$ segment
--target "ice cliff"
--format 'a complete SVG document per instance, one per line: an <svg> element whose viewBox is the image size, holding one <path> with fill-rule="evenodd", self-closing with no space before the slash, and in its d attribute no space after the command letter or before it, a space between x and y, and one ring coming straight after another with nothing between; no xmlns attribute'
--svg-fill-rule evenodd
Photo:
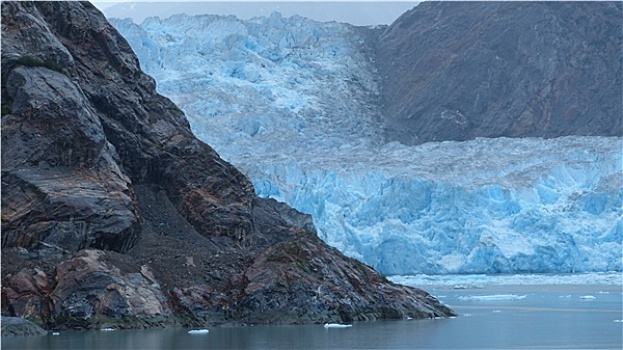
<svg viewBox="0 0 623 350"><path fill-rule="evenodd" d="M621 195L621 140L616 138L594 137L567 137L550 140L534 139L478 139L473 141L432 143L408 147L393 142L375 151L365 150L340 154L335 158L298 163L290 159L267 161L254 168L246 166L259 194L282 200L313 216L322 238L351 256L358 258L388 274L410 274L543 272L541 273L621 270Z"/></svg>
<svg viewBox="0 0 623 350"><path fill-rule="evenodd" d="M382 29L355 27L339 23L320 23L299 17L284 18L276 13L269 17L242 21L232 17L177 15L167 19L149 18L139 26L128 20L112 20L113 25L123 34L138 55L143 69L157 80L159 92L167 96L185 111L194 133L250 177L259 196L274 198L312 215L320 236L328 243L387 274L409 274L622 271L622 189L621 159L622 141L620 137L572 136L546 140L538 138L482 138L461 142L449 141L407 146L394 142L385 144L382 137L383 121L380 105L380 79L371 49Z"/></svg>

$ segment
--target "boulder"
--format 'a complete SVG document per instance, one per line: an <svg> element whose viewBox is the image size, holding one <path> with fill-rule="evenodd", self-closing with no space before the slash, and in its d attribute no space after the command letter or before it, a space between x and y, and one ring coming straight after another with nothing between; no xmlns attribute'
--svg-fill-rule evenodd
<svg viewBox="0 0 623 350"><path fill-rule="evenodd" d="M3 337L18 336L42 336L47 334L48 332L39 326L25 319L17 317L10 317L2 316L0 319L1 330L1 334Z"/></svg>

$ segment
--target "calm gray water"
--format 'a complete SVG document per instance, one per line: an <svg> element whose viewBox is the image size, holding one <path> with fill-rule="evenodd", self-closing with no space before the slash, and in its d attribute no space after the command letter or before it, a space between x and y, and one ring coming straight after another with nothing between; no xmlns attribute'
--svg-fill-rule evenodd
<svg viewBox="0 0 623 350"><path fill-rule="evenodd" d="M208 334L190 335L187 329L177 329L62 332L58 335L24 338L2 338L2 349L261 349L485 349L575 348L606 349L623 349L623 315L621 286L585 286L551 285L547 286L489 286L478 289L425 288L456 310L461 316L451 319L386 321L356 323L351 328L327 329L320 325L292 326L211 327Z"/></svg>

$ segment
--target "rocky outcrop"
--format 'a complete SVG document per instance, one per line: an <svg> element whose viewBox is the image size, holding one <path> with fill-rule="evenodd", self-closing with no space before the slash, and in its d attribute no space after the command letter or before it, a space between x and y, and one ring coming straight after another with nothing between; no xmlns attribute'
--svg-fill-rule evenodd
<svg viewBox="0 0 623 350"><path fill-rule="evenodd" d="M46 335L47 331L35 324L25 319L16 317L4 317L0 317L1 333L3 337L10 336L39 336Z"/></svg>
<svg viewBox="0 0 623 350"><path fill-rule="evenodd" d="M2 218L2 245L30 248L43 244L74 252L89 247L126 251L138 240L139 220L130 185L130 179L118 166L118 157L113 145L107 141L96 113L88 103L85 95L69 76L43 67L26 67L18 64L21 57L34 57L27 51L16 54L17 60L8 59L6 65L15 64L15 68L7 72L6 95L2 97L3 103L10 101L12 113L2 117L2 179L3 183Z"/></svg>
<svg viewBox="0 0 623 350"><path fill-rule="evenodd" d="M25 318L51 328L138 327L235 323L301 323L364 320L385 318L449 316L454 313L422 290L392 284L370 268L340 254L318 239L310 217L272 200L257 198L248 179L192 135L184 115L172 102L156 93L154 80L142 72L136 57L124 39L112 28L98 10L86 2L2 2L2 313Z"/></svg>
<svg viewBox="0 0 623 350"><path fill-rule="evenodd" d="M25 268L14 275L7 276L8 282L3 287L3 297L7 303L9 312L56 329L69 327L78 328L103 328L122 324L127 326L153 323L158 324L171 324L175 322L175 318L168 305L167 299L149 268L144 266L139 270L124 273L113 264L104 262L101 258L107 254L101 250L82 250L73 258L58 263L50 277L40 268L31 269Z"/></svg>
<svg viewBox="0 0 623 350"><path fill-rule="evenodd" d="M403 15L383 32L377 47L377 61L382 83L382 99L386 116L387 138L409 144L447 140L468 140L477 137L541 137L550 138L569 135L593 135L614 136L623 134L621 118L622 104L622 7L620 2L434 2L425 1Z"/></svg>

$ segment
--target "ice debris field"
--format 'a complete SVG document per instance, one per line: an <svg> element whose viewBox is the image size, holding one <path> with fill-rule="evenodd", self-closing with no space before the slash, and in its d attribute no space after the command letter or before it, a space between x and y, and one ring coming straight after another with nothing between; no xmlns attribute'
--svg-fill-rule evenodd
<svg viewBox="0 0 623 350"><path fill-rule="evenodd" d="M412 275L397 275L388 277L391 281L400 284L414 286L430 286L457 289L481 289L493 285L499 286L520 285L532 286L537 285L623 285L623 275L619 272L587 272L585 273L563 274L465 274L429 275L424 274Z"/></svg>
<svg viewBox="0 0 623 350"><path fill-rule="evenodd" d="M339 23L321 23L298 17L285 18L275 13L270 16L243 21L233 17L176 15L167 19L149 18L139 25L127 20L111 20L139 56L142 69L156 79L159 92L173 100L185 112L196 135L251 178L259 196L274 198L312 215L320 237L346 254L360 260L388 275L436 274L549 273L622 271L622 152L622 138L572 136L555 139L479 139L463 142L438 142L412 146L384 142L380 135L379 78L365 46L373 28L354 27Z"/></svg>

